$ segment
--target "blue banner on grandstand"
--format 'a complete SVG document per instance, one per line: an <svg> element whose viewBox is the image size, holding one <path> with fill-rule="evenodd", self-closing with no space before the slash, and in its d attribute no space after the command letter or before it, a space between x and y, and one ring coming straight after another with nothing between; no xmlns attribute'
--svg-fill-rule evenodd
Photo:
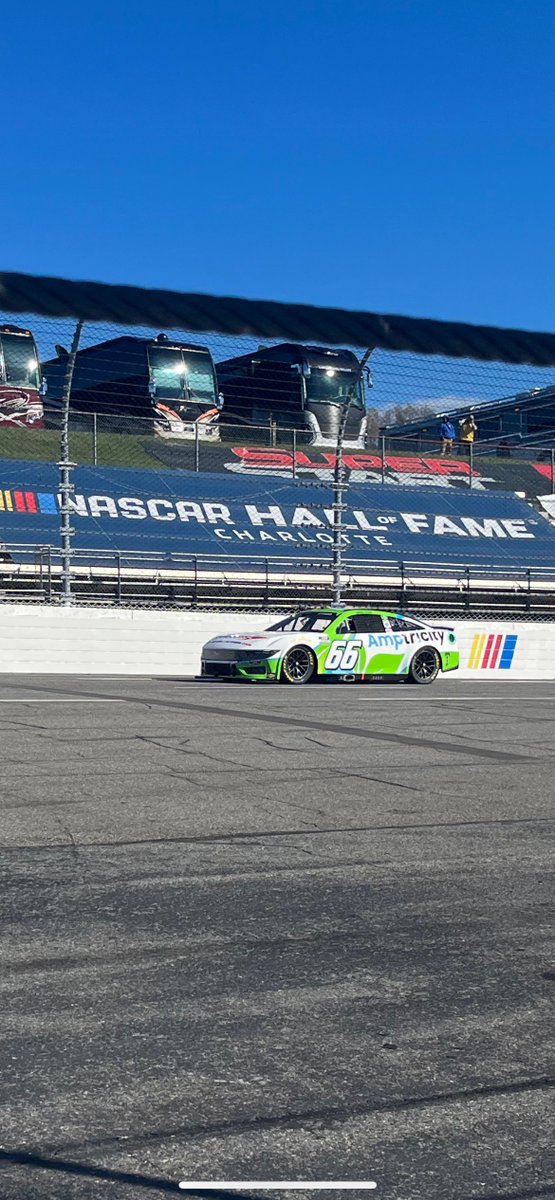
<svg viewBox="0 0 555 1200"><path fill-rule="evenodd" d="M178 554L197 554L326 557L332 542L332 488L276 478L253 478L183 471L77 468L73 473L75 491L71 501L75 548ZM343 517L348 558L383 558L515 567L554 565L555 531L535 510L508 493L367 485L352 485L347 492L348 510ZM58 470L50 463L3 461L0 500L0 526L2 542L34 545L59 544L59 517Z"/></svg>

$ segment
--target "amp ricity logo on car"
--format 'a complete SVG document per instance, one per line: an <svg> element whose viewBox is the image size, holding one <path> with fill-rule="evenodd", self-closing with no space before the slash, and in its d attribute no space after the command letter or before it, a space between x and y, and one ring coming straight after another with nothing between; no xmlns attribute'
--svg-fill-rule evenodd
<svg viewBox="0 0 555 1200"><path fill-rule="evenodd" d="M519 635L505 634L494 634L478 633L473 636L468 662L468 669L510 669L512 664Z"/></svg>

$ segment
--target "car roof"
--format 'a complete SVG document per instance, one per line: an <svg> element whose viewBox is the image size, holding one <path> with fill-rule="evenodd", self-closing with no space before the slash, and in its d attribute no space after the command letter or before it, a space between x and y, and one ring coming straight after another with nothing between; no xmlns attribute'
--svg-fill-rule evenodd
<svg viewBox="0 0 555 1200"><path fill-rule="evenodd" d="M400 613L390 610L368 606L358 606L354 607L340 606L335 607L325 606L319 607L315 606L307 607L298 610L299 613L314 612L329 613L330 617L361 614L365 614L369 613L383 615L390 617L399 617L404 615Z"/></svg>

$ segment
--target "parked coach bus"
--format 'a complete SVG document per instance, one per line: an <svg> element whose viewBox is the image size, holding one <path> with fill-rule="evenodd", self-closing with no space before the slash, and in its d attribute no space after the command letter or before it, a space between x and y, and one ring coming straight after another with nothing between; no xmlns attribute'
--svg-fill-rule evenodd
<svg viewBox="0 0 555 1200"><path fill-rule="evenodd" d="M280 430L302 429L306 431L306 440L314 444L335 446L343 405L355 383L354 396L348 412L345 434L345 446L359 448L364 446L367 422L364 383L356 374L360 365L354 353L345 349L330 349L285 343L276 346L260 347L255 353L229 359L216 364L219 386L223 395L224 419L226 424L261 426L271 421Z"/></svg>
<svg viewBox="0 0 555 1200"><path fill-rule="evenodd" d="M43 400L44 385L42 381L35 339L30 331L11 325L2 325L0 329L0 425L34 428L43 428Z"/></svg>
<svg viewBox="0 0 555 1200"><path fill-rule="evenodd" d="M101 414L113 429L130 431L132 418L151 418L156 435L169 438L195 438L217 440L219 436L219 402L214 364L210 351L205 347L176 342L161 334L156 339L122 336L79 350L76 356L69 407L75 412ZM61 409L68 351L57 345L57 357L42 364L48 388L48 407L50 411Z"/></svg>

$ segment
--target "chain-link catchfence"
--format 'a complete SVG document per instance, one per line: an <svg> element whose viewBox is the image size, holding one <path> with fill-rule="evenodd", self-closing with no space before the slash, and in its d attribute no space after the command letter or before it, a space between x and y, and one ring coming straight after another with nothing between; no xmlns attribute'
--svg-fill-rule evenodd
<svg viewBox="0 0 555 1200"><path fill-rule="evenodd" d="M173 468L201 471L219 470L228 462L250 472L263 470L302 475L329 470L337 422L333 412L346 393L354 366L366 347L350 345L343 360L335 347L319 347L321 354L272 340L211 334L200 337L179 329L169 330L96 322L83 325L69 405L72 460L84 465ZM458 415L455 441L447 456L442 452L441 413L473 410L478 426L473 446L475 456L486 455L491 463L504 461L504 479L508 460L549 462L549 451L555 447L555 368L396 352L376 348L370 357L370 370L357 393L345 439L348 469L364 471L371 482L412 482L415 473L469 478L468 447L461 442ZM58 461L63 379L75 321L0 312L0 457ZM258 461L255 450L274 450L274 457ZM419 423L419 430L400 432L394 426ZM358 450L367 452L367 459L352 459ZM400 462L404 459L422 460L418 466ZM493 405L514 396L513 405ZM439 468L428 464L442 459Z"/></svg>
<svg viewBox="0 0 555 1200"><path fill-rule="evenodd" d="M366 348L361 342L325 345L315 337L311 344L234 334L192 332L188 329L85 320L74 365L69 405L69 457L76 466L248 476L262 481L270 476L317 488L333 483L341 414L349 404L342 455L347 484L373 483L417 487L512 491L542 509L541 498L555 494L555 366L482 359L480 338L476 338L476 358L472 357L472 336L466 331L467 356L390 350L379 346L372 351L367 372L358 368ZM76 319L0 312L0 460L27 462L59 463L64 412L64 385ZM123 573L121 562L112 565L119 581L105 592L121 604L131 594L141 603L141 593ZM44 596L57 595L56 547L50 545L47 575L41 558L38 569ZM210 598L186 584L182 602L201 605ZM519 606L526 612L526 588L512 572ZM462 423L472 411L476 427L471 438L464 438ZM444 414L452 413L453 437L445 437ZM324 502L315 489L311 498L314 511L324 509ZM321 603L327 583L309 594ZM480 590L472 585L472 604L480 604ZM263 586L259 601L265 605L272 599ZM179 593L168 588L161 603ZM410 602L404 587L393 592ZM348 514L349 488L343 497Z"/></svg>

